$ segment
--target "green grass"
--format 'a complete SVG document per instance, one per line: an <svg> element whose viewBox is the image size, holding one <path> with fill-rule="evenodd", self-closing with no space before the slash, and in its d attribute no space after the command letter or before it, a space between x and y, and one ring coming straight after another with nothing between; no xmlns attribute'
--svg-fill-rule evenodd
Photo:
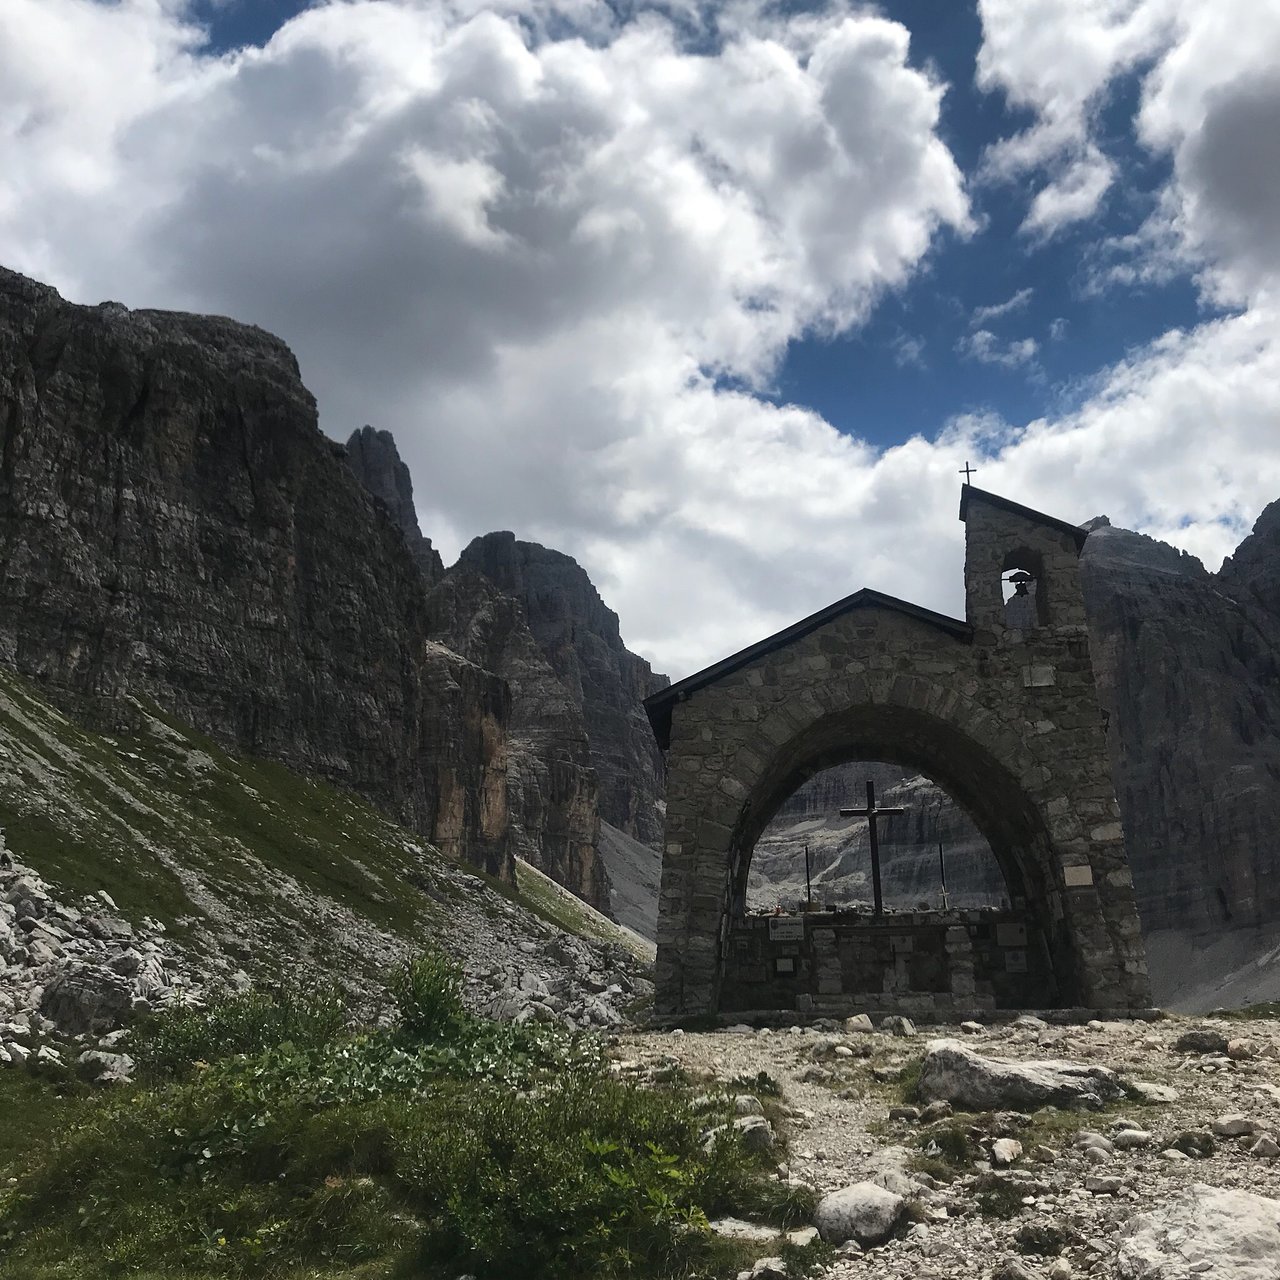
<svg viewBox="0 0 1280 1280"><path fill-rule="evenodd" d="M1263 1020L1280 1019L1280 1001L1254 1003L1231 1010L1215 1011L1215 1015L1223 1018L1237 1020Z"/></svg>
<svg viewBox="0 0 1280 1280"><path fill-rule="evenodd" d="M684 1088L647 1089L610 1078L600 1041L543 1027L492 1024L466 1013L457 998L457 975L439 957L425 956L392 984L397 1018L384 1030L344 1031L323 998L244 995L212 1008L160 1014L137 1040L142 1085L60 1099L49 1082L7 1072L4 1101L24 1114L23 1126L7 1129L0 1153L14 1182L0 1185L0 1276L5 1280L130 1276L175 1277L453 1277L468 1271L483 1280L609 1277L720 1277L749 1265L751 1251L708 1232L709 1215L748 1212L785 1225L807 1216L813 1206L766 1176L771 1160L747 1152L732 1128L706 1150L700 1139L706 1124L729 1116L694 1110ZM808 1250L796 1255L797 1268L818 1261Z"/></svg>
<svg viewBox="0 0 1280 1280"><path fill-rule="evenodd" d="M86 1097L89 1090L70 1080L55 1083L20 1069L0 1069L0 1175L0 1184L29 1163L33 1156L49 1137L73 1125L91 1104Z"/></svg>
<svg viewBox="0 0 1280 1280"><path fill-rule="evenodd" d="M295 773L277 762L235 755L151 704L131 704L131 729L106 735L81 726L49 705L31 682L0 669L0 820L13 853L73 899L107 889L122 915L136 924L149 914L178 938L198 940L205 894L226 908L228 918L254 921L254 947L240 952L243 967L268 978L282 960L295 963L300 932L324 949L313 913L280 889L289 882L416 946L431 934L459 891L454 866L432 847L350 792ZM601 940L624 942L621 931L527 868L512 886L465 865L490 890L475 899L495 914L505 897L556 928ZM382 978L358 947L344 961L368 981ZM222 941L235 953L234 935Z"/></svg>

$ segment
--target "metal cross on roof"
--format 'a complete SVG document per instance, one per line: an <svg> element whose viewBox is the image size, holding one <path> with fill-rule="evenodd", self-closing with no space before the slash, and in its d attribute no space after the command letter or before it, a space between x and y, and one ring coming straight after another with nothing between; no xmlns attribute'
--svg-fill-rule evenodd
<svg viewBox="0 0 1280 1280"><path fill-rule="evenodd" d="M965 466L960 473L966 475L965 483L969 485L971 475L977 472L973 467L972 469L967 459Z"/></svg>
<svg viewBox="0 0 1280 1280"><path fill-rule="evenodd" d="M865 817L869 820L870 848L873 884L874 910L876 915L883 915L883 909L878 836L878 820L880 816L898 815L906 812L904 807L878 807L876 802L874 782L867 779L866 786L867 803L865 808L841 808L839 812L841 816Z"/></svg>

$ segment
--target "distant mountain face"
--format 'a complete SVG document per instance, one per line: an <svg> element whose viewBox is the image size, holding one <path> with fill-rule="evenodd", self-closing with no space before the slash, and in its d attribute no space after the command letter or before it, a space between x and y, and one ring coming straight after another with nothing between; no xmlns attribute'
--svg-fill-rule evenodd
<svg viewBox="0 0 1280 1280"><path fill-rule="evenodd" d="M512 851L603 911L611 910L610 876L599 849L601 817L623 835L656 847L661 838L661 761L643 710L643 698L668 682L623 645L616 615L605 606L584 570L570 557L504 533L491 533L467 546L457 564L446 570L418 524L410 476L390 433L365 427L353 433L347 444L348 465L397 522L430 590L428 629L433 638L508 683L512 704L506 752L507 800ZM609 849L630 851L643 863L636 846L614 840ZM616 862L625 881L632 871Z"/></svg>
<svg viewBox="0 0 1280 1280"><path fill-rule="evenodd" d="M1199 561L1152 539L1099 522L1085 544L1082 566L1094 664L1109 720L1108 741L1144 929L1177 929L1201 935L1280 922L1280 501L1263 511L1251 534L1215 575L1205 571Z"/></svg>
<svg viewBox="0 0 1280 1280"><path fill-rule="evenodd" d="M805 847L809 849L810 879L814 900L826 904L873 903L870 867L869 825L865 819L839 817L839 808L865 805L865 782L874 781L878 805L905 808L905 814L879 819L883 895L888 907L901 909L940 908L944 874L948 903L955 908L995 905L1008 896L1003 879L986 839L946 792L927 779L890 764L859 762L828 769L814 776L785 801L756 844L748 885L748 909L768 910L779 904L791 909L806 896Z"/></svg>
<svg viewBox="0 0 1280 1280"><path fill-rule="evenodd" d="M568 555L517 539L509 532L494 532L472 541L463 551L457 567L475 570L520 603L535 641L583 717L599 784L599 808L602 819L631 837L656 846L661 840L662 760L642 705L645 698L670 683L666 676L654 673L646 661L627 650L621 639L617 615L606 606L583 569Z"/></svg>

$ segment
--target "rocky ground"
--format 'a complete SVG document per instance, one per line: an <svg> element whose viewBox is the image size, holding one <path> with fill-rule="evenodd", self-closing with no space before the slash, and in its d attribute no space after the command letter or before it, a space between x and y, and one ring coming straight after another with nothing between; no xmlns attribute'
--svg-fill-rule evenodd
<svg viewBox="0 0 1280 1280"><path fill-rule="evenodd" d="M763 1071L781 1087L777 1113L779 1175L810 1184L821 1198L816 1222L831 1239L850 1233L823 1276L926 1280L976 1277L1021 1280L1098 1276L1138 1280L1278 1280L1280 1262L1280 1021L1219 1019L1054 1026L1027 1017L1012 1025L945 1027L901 1035L869 1030L865 1019L816 1027L689 1033L634 1033L619 1037L618 1072L661 1079L677 1073L736 1084L744 1092L740 1110L754 1110L752 1081ZM1031 1067L1034 1084L1056 1059L1078 1063L1073 1090L1084 1100L1037 1107L1019 1069L988 1070L982 1063L994 1057ZM902 1100L919 1074L928 1099ZM949 1092L981 1110L966 1111L943 1100ZM994 1093L966 1096L977 1077ZM783 1274L765 1260L755 1275ZM980 1066L963 1067L972 1052Z"/></svg>
<svg viewBox="0 0 1280 1280"><path fill-rule="evenodd" d="M84 1074L105 1084L128 1077L134 1065L127 1052L130 1025L141 1015L178 1003L200 1003L212 995L247 990L253 981L203 932L199 948L173 940L162 922L148 916L132 924L121 916L108 890L70 902L30 867L13 861L0 844L0 958L0 1067L44 1062L77 1066ZM623 1024L626 1011L653 991L642 959L618 942L582 938L554 925L462 869L453 868L450 885L455 894L435 941L460 963L467 1003L492 1017L521 1022L535 1018L579 1028L609 1029ZM365 926L366 947L375 948L387 974L409 951L408 943ZM357 1017L378 1016L378 994L363 976L345 992Z"/></svg>

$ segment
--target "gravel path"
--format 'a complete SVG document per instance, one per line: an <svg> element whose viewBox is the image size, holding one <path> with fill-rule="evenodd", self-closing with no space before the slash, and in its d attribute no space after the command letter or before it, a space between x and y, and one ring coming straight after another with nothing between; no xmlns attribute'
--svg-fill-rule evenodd
<svg viewBox="0 0 1280 1280"><path fill-rule="evenodd" d="M823 1274L830 1277L876 1276L878 1280L950 1280L954 1277L991 1277L1016 1262L1028 1277L1112 1276L1118 1229L1137 1212L1158 1207L1189 1183L1200 1182L1280 1199L1280 1159L1250 1152L1264 1133L1280 1140L1280 1021L1171 1020L1154 1023L1115 1022L1063 1027L938 1027L909 1037L818 1028L771 1030L730 1029L707 1033L632 1033L621 1036L615 1053L626 1070L650 1074L677 1065L693 1077L711 1076L723 1082L765 1071L782 1087L786 1171L825 1193L866 1179L905 1193L908 1176L920 1221L881 1246L842 1257ZM1171 1086L1177 1099L1166 1103L1125 1103L1097 1115L1038 1112L1030 1126L1015 1114L968 1118L983 1139L1008 1135L1022 1140L1026 1154L995 1175L1013 1189L1010 1217L993 1216L978 1206L979 1179L992 1180L991 1160L982 1158L948 1185L909 1170L928 1128L916 1119L889 1119L890 1108L902 1105L895 1072L916 1062L932 1038L957 1038L984 1055L1021 1060L1067 1059L1112 1067L1127 1081ZM1256 1130L1247 1136L1218 1136L1213 1156L1179 1159L1163 1154L1180 1133L1210 1131L1216 1121L1234 1112ZM1152 1133L1151 1145L1087 1158L1074 1142L1078 1128L1113 1135L1119 1119ZM1207 1028L1234 1042L1231 1053L1194 1053L1174 1046L1192 1026ZM1115 1179L1115 1189L1100 1193L1085 1187L1087 1178ZM1026 1252L1039 1239L1043 1253Z"/></svg>

